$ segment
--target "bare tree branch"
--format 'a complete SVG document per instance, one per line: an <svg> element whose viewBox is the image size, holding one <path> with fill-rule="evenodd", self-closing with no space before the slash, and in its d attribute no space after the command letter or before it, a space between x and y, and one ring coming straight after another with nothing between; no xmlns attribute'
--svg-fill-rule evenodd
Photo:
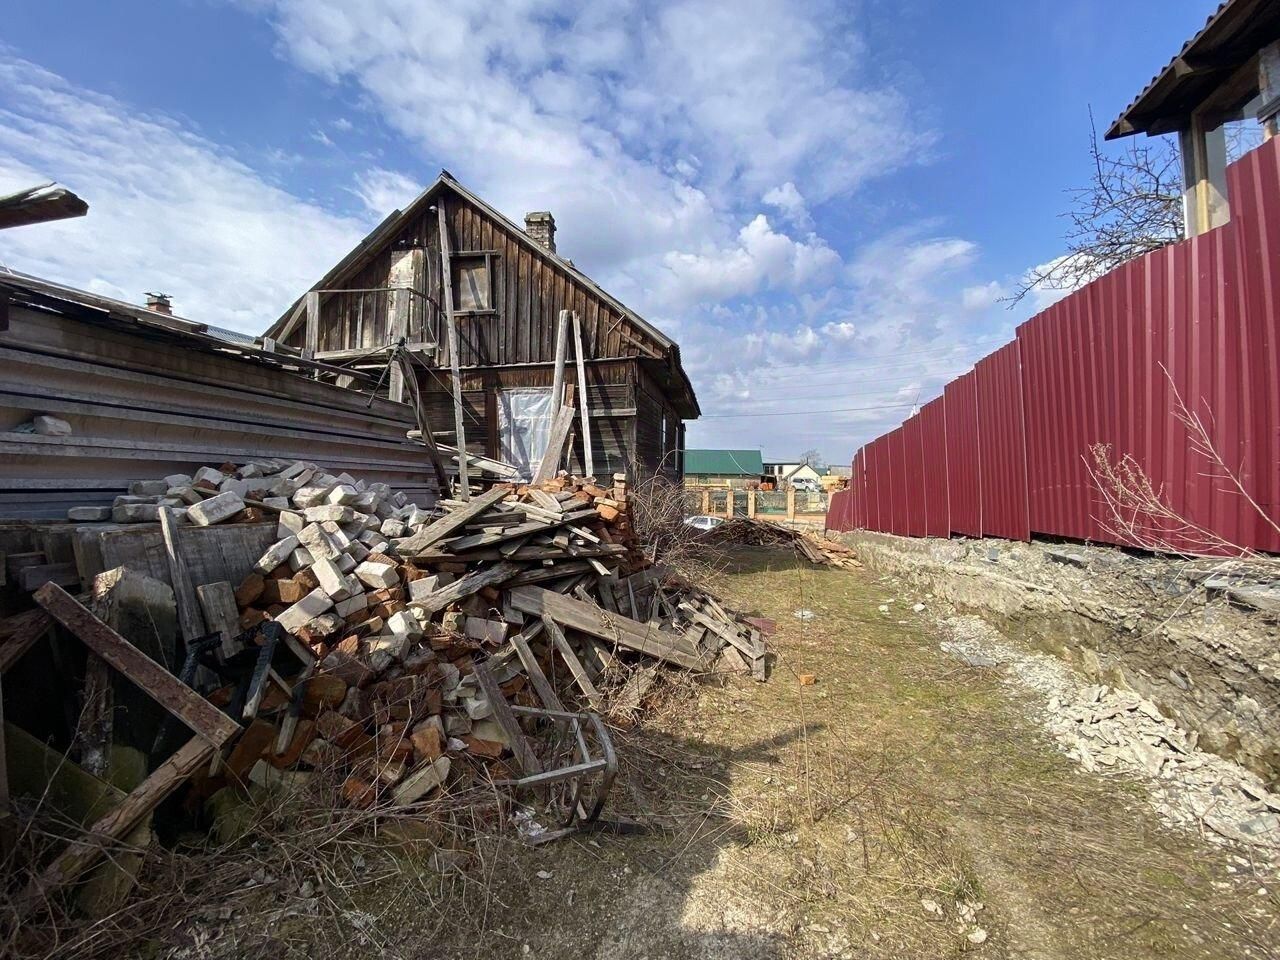
<svg viewBox="0 0 1280 960"><path fill-rule="evenodd" d="M1130 141L1118 155L1104 154L1090 110L1090 148L1092 170L1089 184L1066 191L1070 200L1070 209L1062 215L1069 224L1064 236L1068 253L1028 272L1013 293L1004 299L1011 307L1036 290L1074 290L1131 259L1184 238L1180 159L1176 146L1168 140Z"/></svg>

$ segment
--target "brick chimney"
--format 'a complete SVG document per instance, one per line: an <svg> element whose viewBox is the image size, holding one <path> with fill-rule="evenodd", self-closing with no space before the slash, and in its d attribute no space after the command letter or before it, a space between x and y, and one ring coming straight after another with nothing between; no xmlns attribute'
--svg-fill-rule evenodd
<svg viewBox="0 0 1280 960"><path fill-rule="evenodd" d="M555 233L556 229L554 217L549 211L536 211L527 213L525 217L525 233L536 242L543 246L553 253L556 253Z"/></svg>
<svg viewBox="0 0 1280 960"><path fill-rule="evenodd" d="M168 315L172 315L171 298L169 294L149 292L146 295L146 306L150 310Z"/></svg>

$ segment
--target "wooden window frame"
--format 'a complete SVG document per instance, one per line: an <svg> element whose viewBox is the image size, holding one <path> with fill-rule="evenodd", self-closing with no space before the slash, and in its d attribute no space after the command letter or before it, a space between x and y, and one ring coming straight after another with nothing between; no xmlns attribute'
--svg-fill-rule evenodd
<svg viewBox="0 0 1280 960"><path fill-rule="evenodd" d="M494 249L488 250L464 250L452 252L450 256L451 264L451 274L458 269L460 260L483 258L488 284L488 308L476 310L464 310L455 306L454 315L458 317L489 316L498 314L495 296L495 288L494 262L500 255L501 251ZM455 305L461 302L461 290L459 286L453 290ZM452 274L449 279L450 284L455 283Z"/></svg>

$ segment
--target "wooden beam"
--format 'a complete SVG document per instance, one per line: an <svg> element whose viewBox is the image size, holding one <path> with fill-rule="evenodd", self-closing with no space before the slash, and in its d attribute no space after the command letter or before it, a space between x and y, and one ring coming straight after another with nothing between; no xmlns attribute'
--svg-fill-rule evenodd
<svg viewBox="0 0 1280 960"><path fill-rule="evenodd" d="M413 535L397 544L397 552L402 556L410 557L448 536L505 499L512 491L510 485L500 484L464 505L453 509Z"/></svg>
<svg viewBox="0 0 1280 960"><path fill-rule="evenodd" d="M527 586L512 589L509 595L512 606L524 613L550 617L559 623L630 650L696 670L704 668L702 657L686 639L652 625L608 613L597 607L543 588Z"/></svg>
<svg viewBox="0 0 1280 960"><path fill-rule="evenodd" d="M90 827L84 837L71 842L63 852L37 877L33 878L20 898L18 908L20 916L45 902L50 892L73 881L104 855L106 846L123 838L163 801L197 771L207 765L216 747L202 736L195 736L158 767L115 808L103 816Z"/></svg>
<svg viewBox="0 0 1280 960"><path fill-rule="evenodd" d="M495 586L504 582L519 573L523 568L520 564L504 561L492 567L475 571L443 587L421 600L414 600L414 606L422 608L428 615L436 613L453 603L472 595L487 586Z"/></svg>
<svg viewBox="0 0 1280 960"><path fill-rule="evenodd" d="M546 632L568 667L575 682L594 710L602 710L604 698L592 683L584 667L569 643L560 626L550 616L543 614L541 619Z"/></svg>
<svg viewBox="0 0 1280 960"><path fill-rule="evenodd" d="M218 748L240 733L240 726L100 620L61 587L49 582L33 595L34 600L89 648L191 729Z"/></svg>
<svg viewBox="0 0 1280 960"><path fill-rule="evenodd" d="M523 733L497 681L484 662L473 664L473 672L492 709L494 718L507 737L519 773L524 776L541 772L542 766Z"/></svg>
<svg viewBox="0 0 1280 960"><path fill-rule="evenodd" d="M570 314L570 310L560 310L558 317L555 351L555 363L553 377L551 418L553 423L563 403L564 396L564 376L567 342L567 331Z"/></svg>
<svg viewBox="0 0 1280 960"><path fill-rule="evenodd" d="M316 290L311 290L305 296L305 316L306 320L305 335L305 344L303 355L306 359L313 359L319 350L320 330L320 293Z"/></svg>
<svg viewBox="0 0 1280 960"><path fill-rule="evenodd" d="M177 523L172 510L162 506L158 512L167 557L171 583L175 596L180 629L183 641L189 643L206 632L199 603L182 553L177 541Z"/></svg>
<svg viewBox="0 0 1280 960"><path fill-rule="evenodd" d="M541 667L528 644L526 635L522 633L512 637L511 642L538 697L545 709L564 712L565 708ZM538 625L537 630L546 629Z"/></svg>
<svg viewBox="0 0 1280 960"><path fill-rule="evenodd" d="M532 480L532 484L539 484L556 477L572 427L574 411L572 406L564 405L559 410L553 423L547 447Z"/></svg>
<svg viewBox="0 0 1280 960"><path fill-rule="evenodd" d="M444 309L451 374L455 424L455 440L460 454L458 460L460 495L461 500L470 500L470 489L462 399L459 350L453 294L450 247L444 201L441 196L437 201L437 215L442 267L442 278Z"/></svg>
<svg viewBox="0 0 1280 960"><path fill-rule="evenodd" d="M34 644L46 634L53 624L52 619L42 608L17 614L0 623L0 637L4 638L0 646L0 674L7 672Z"/></svg>
<svg viewBox="0 0 1280 960"><path fill-rule="evenodd" d="M411 355L408 351L401 350L396 353L396 360L401 369L402 379L409 393L419 427L420 437L426 447L437 477L441 495L447 495L449 491L448 475L443 457L434 437L425 403L422 397Z"/></svg>
<svg viewBox="0 0 1280 960"><path fill-rule="evenodd" d="M581 326L579 315L573 311L572 316L575 344L575 352L579 395L578 400L581 417L581 430L582 434L584 475L589 477L594 476L591 429L589 420L590 414L586 379Z"/></svg>

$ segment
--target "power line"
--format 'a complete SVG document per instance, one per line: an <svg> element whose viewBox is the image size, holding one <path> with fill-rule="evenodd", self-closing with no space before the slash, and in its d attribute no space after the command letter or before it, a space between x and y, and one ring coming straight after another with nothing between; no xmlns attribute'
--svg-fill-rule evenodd
<svg viewBox="0 0 1280 960"><path fill-rule="evenodd" d="M814 416L835 413L871 411L910 408L916 405L912 401L899 403L849 408L839 408L823 410L793 411L779 411L764 413L702 415L698 420L740 418L753 418L783 416Z"/></svg>

